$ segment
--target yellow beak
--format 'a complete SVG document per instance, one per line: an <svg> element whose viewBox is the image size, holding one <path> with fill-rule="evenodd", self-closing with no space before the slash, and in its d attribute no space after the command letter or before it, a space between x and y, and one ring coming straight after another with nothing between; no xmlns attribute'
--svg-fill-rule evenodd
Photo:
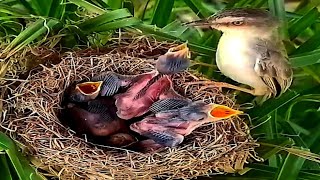
<svg viewBox="0 0 320 180"><path fill-rule="evenodd" d="M225 119L244 113L243 111L236 110L231 108L227 106L215 104L212 104L211 108L208 112L208 116L214 119L214 120Z"/></svg>
<svg viewBox="0 0 320 180"><path fill-rule="evenodd" d="M183 44L177 46L169 49L167 53L165 54L174 54L174 56L184 58L188 58L188 60L191 56L191 54L188 47L187 48L187 43L183 43Z"/></svg>
<svg viewBox="0 0 320 180"><path fill-rule="evenodd" d="M76 85L76 90L77 90L81 93L88 96L97 96L99 93L101 89L101 87L103 83L103 81L99 81L95 82L87 82L81 83Z"/></svg>

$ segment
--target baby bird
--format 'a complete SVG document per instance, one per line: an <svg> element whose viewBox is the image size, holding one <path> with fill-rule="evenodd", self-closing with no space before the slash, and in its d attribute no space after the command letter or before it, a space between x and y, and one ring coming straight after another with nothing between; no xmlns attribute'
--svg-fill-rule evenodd
<svg viewBox="0 0 320 180"><path fill-rule="evenodd" d="M108 136L116 133L123 132L127 132L129 129L124 120L117 117L116 114L116 108L114 105L114 99L110 97L105 97L93 100L81 104L68 103L66 107L62 113L62 117L69 127L74 130L78 134L86 134L92 136Z"/></svg>
<svg viewBox="0 0 320 180"><path fill-rule="evenodd" d="M189 135L192 131L206 123L215 122L219 120L226 119L244 112L235 110L225 106L212 103L213 104L208 104L204 102L200 101L193 102L186 106L180 108L172 109L168 108L167 110L163 110L162 106L168 103L163 101L157 101L158 104L153 107L156 114L153 116L149 116L142 120L143 121L136 122L130 125L130 129L138 133L143 136L147 137L164 146L173 147L177 146L183 142L185 136ZM157 107L162 108L157 110Z"/></svg>
<svg viewBox="0 0 320 180"><path fill-rule="evenodd" d="M70 102L87 102L94 99L99 95L103 81L97 81L95 82L84 82L77 84L72 84L66 91L66 95L65 95Z"/></svg>
<svg viewBox="0 0 320 180"><path fill-rule="evenodd" d="M292 82L293 74L292 68L289 62L287 53L277 30L279 26L279 21L268 12L261 9L238 8L234 9L223 10L212 16L207 19L188 23L189 25L203 27L210 27L223 32L218 44L216 56L216 62L219 69L223 74L237 82L251 86L254 89L249 89L236 86L225 83L215 82L201 82L218 87L226 87L242 91L257 96L263 96L264 99L268 99L271 97L277 97L288 90ZM191 84L198 84L198 82Z"/></svg>
<svg viewBox="0 0 320 180"><path fill-rule="evenodd" d="M167 88L171 86L171 81L166 77L164 77L160 79L151 85L149 87L144 95L137 99L135 99L136 94L155 76L155 72L151 72L143 75L141 75L140 79L136 82L123 93L117 94L114 97L116 100L115 104L117 108L117 114L120 118L128 120L129 119L140 116L148 112L150 106L156 101L157 101L162 93L167 90Z"/></svg>
<svg viewBox="0 0 320 180"><path fill-rule="evenodd" d="M155 76L138 92L134 99L138 99L139 98L145 94L147 89L160 78L166 75L169 76L180 72L187 69L190 65L191 63L189 57L190 59L190 53L189 48L188 48L186 43L185 43L169 49L168 52L163 55L159 56L157 60L156 61L156 67L155 65L156 72Z"/></svg>

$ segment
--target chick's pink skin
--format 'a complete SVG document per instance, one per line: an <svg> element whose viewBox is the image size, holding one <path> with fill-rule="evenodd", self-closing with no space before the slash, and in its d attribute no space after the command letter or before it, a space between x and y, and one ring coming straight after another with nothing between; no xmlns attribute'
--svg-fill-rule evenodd
<svg viewBox="0 0 320 180"><path fill-rule="evenodd" d="M210 121L207 119L202 120L198 121L194 121L192 120L186 121L175 119L170 119L155 117L148 117L139 122L134 123L130 126L131 130L132 130L142 135L147 133L150 131L162 132L167 131L173 132L181 135L186 136L192 133L192 131L206 123Z"/></svg>
<svg viewBox="0 0 320 180"><path fill-rule="evenodd" d="M145 74L124 93L116 95L115 97L116 101L115 103L117 108L117 114L120 118L128 120L129 119L140 116L146 113L151 105L156 101L158 100L162 92L163 93L170 85L171 81L165 76L161 78L149 87L144 95L137 99L134 99L135 97L138 93L154 76L154 74L149 73L151 74Z"/></svg>

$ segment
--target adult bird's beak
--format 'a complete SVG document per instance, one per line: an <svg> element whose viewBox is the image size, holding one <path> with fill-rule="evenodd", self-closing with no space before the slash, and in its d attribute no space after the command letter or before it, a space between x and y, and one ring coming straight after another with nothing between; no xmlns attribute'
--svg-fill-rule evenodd
<svg viewBox="0 0 320 180"><path fill-rule="evenodd" d="M186 25L191 26L206 27L211 27L215 25L216 23L213 21L208 20L210 19L201 19L203 20L198 20L185 23L183 24Z"/></svg>
<svg viewBox="0 0 320 180"><path fill-rule="evenodd" d="M227 107L227 106L215 104L212 104L210 110L208 112L208 116L212 118L214 120L226 119L236 115L243 114L244 112Z"/></svg>
<svg viewBox="0 0 320 180"><path fill-rule="evenodd" d="M187 48L187 43L183 43L183 44L177 46L169 49L167 53L165 54L167 55L169 54L175 57L176 58L189 59L191 56L191 54L188 47Z"/></svg>
<svg viewBox="0 0 320 180"><path fill-rule="evenodd" d="M96 82L87 82L81 83L76 85L76 90L86 96L88 96L92 99L96 98L98 96L101 89L101 88L103 81L98 81Z"/></svg>

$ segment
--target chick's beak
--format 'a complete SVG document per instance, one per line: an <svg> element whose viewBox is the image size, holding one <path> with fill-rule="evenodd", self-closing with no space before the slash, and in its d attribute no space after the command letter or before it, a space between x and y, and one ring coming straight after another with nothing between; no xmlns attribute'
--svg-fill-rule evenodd
<svg viewBox="0 0 320 180"><path fill-rule="evenodd" d="M244 112L230 108L226 106L222 105L213 104L211 107L212 107L209 111L208 113L209 117L213 118L214 120L225 119L241 114L245 113Z"/></svg>
<svg viewBox="0 0 320 180"><path fill-rule="evenodd" d="M97 96L99 94L103 81L98 81L96 82L87 82L81 83L76 85L76 89L81 93L85 95L92 96Z"/></svg>
<svg viewBox="0 0 320 180"><path fill-rule="evenodd" d="M179 58L188 59L191 57L191 54L188 47L187 48L187 43L183 43L183 44L177 46L169 49L167 53L167 54L171 54L178 58L179 56Z"/></svg>

